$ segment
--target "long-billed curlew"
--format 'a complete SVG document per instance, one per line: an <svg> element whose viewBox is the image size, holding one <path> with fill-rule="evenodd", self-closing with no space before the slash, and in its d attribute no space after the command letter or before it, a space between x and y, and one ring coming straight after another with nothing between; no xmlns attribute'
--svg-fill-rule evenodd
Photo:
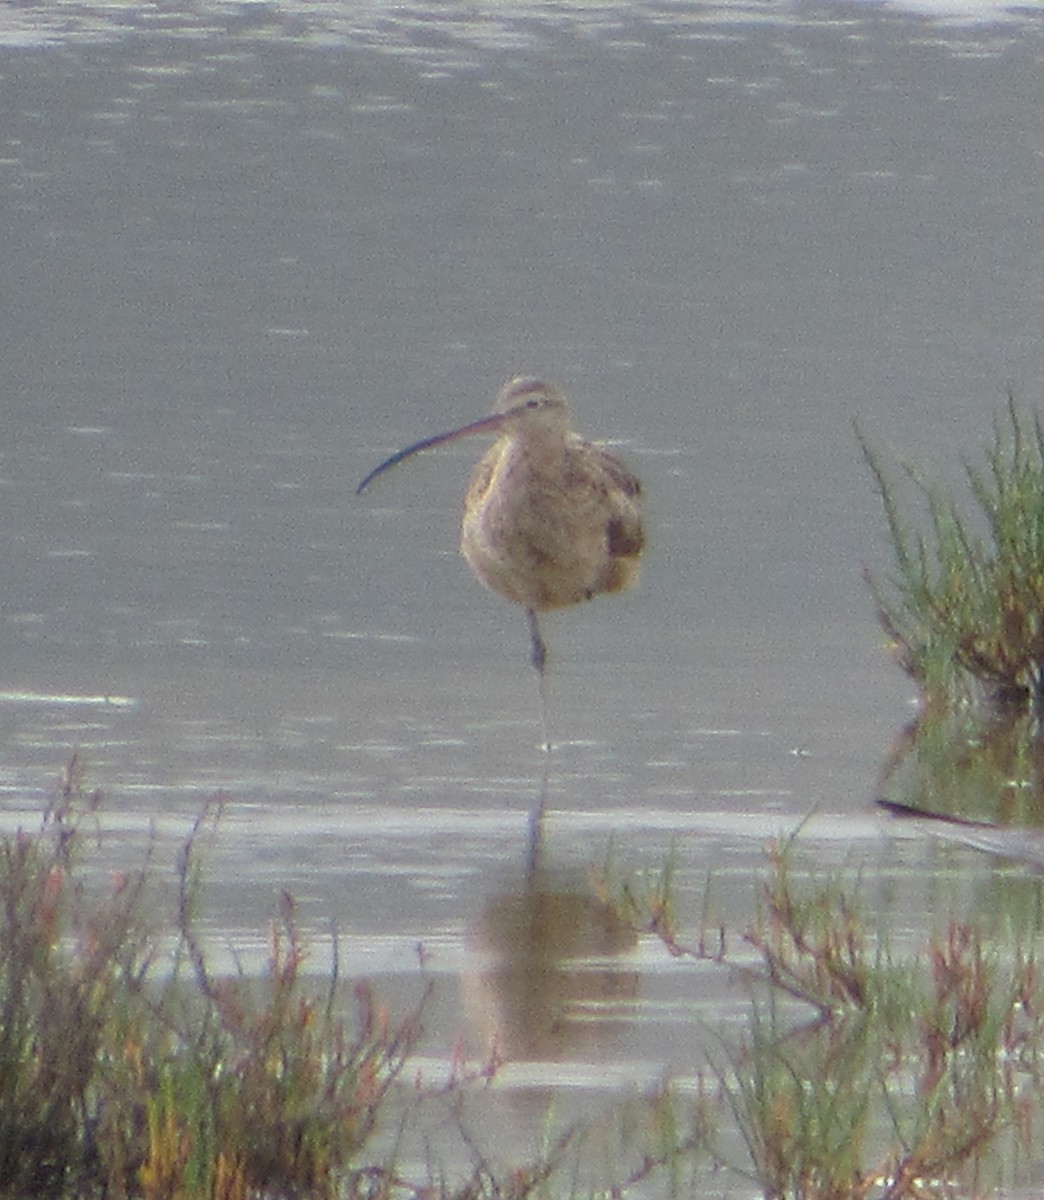
<svg viewBox="0 0 1044 1200"><path fill-rule="evenodd" d="M498 392L492 414L457 429L423 439L393 455L370 472L356 490L361 494L378 475L415 453L463 436L486 433L497 437L476 465L464 499L460 550L479 581L526 609L528 615L533 663L541 678L541 699L547 651L538 623L538 613L573 605L600 594L617 592L636 582L644 541L640 510L641 484L612 453L573 432L567 402L557 387L532 377L515 377Z"/></svg>

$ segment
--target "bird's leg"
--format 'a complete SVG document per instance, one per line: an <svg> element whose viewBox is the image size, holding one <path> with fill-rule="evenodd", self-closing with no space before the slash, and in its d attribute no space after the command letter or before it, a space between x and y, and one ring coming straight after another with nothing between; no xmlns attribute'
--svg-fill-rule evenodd
<svg viewBox="0 0 1044 1200"><path fill-rule="evenodd" d="M531 660L534 667L542 677L545 671L548 653L546 644L540 632L536 611L532 609L526 609L531 637Z"/></svg>
<svg viewBox="0 0 1044 1200"><path fill-rule="evenodd" d="M543 739L545 752L550 755L551 743L549 730L546 671L548 653L546 644L541 634L535 609L526 609L530 629L532 653L531 661L537 673Z"/></svg>
<svg viewBox="0 0 1044 1200"><path fill-rule="evenodd" d="M538 872L543 838L543 821L548 799L552 748L549 727L546 670L547 660L547 647L539 628L536 610L527 609L527 616L531 635L532 663L537 673L537 679L544 753L537 803L530 815L527 878L532 886Z"/></svg>

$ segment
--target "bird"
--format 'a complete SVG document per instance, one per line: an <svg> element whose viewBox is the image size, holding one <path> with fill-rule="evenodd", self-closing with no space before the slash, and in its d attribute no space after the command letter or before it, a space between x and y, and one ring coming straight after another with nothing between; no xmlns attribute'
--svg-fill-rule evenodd
<svg viewBox="0 0 1044 1200"><path fill-rule="evenodd" d="M412 455L462 437L485 434L496 438L476 464L464 495L459 549L479 582L525 609L529 627L532 664L537 673L545 751L550 751L545 677L549 651L540 629L538 615L628 588L638 580L645 539L641 513L642 487L637 477L611 452L574 432L567 400L559 388L533 376L515 376L498 391L491 414L456 429L427 437L402 449L374 468L356 487L362 494L380 475Z"/></svg>

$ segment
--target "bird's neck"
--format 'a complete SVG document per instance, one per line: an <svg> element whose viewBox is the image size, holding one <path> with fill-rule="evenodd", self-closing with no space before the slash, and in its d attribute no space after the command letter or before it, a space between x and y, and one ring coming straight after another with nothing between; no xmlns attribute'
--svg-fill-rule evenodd
<svg viewBox="0 0 1044 1200"><path fill-rule="evenodd" d="M557 430L534 429L528 431L524 438L512 438L506 448L505 456L512 465L522 468L533 475L550 476L558 475L564 468L567 455L567 439Z"/></svg>

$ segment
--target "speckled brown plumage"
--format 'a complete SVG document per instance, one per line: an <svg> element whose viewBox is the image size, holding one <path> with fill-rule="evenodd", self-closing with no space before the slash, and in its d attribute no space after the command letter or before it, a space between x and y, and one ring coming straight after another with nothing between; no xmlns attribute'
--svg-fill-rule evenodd
<svg viewBox="0 0 1044 1200"><path fill-rule="evenodd" d="M477 577L492 589L524 607L539 612L566 607L603 593L614 593L632 585L638 576L644 539L639 508L641 490L639 482L614 455L566 429L540 429L532 417L528 428L524 417L509 423L477 464L465 497L460 549Z"/></svg>
<svg viewBox="0 0 1044 1200"><path fill-rule="evenodd" d="M480 582L528 610L535 665L542 674L547 652L537 624L537 613L565 607L631 586L637 579L645 540L640 514L641 484L619 459L604 448L583 439L571 429L569 409L562 393L554 386L534 378L520 377L510 380L498 394L492 414L454 431L425 439L402 450L378 466L358 485L360 493L380 474L412 454L462 436L485 433L497 439L477 463L464 498L460 550Z"/></svg>

